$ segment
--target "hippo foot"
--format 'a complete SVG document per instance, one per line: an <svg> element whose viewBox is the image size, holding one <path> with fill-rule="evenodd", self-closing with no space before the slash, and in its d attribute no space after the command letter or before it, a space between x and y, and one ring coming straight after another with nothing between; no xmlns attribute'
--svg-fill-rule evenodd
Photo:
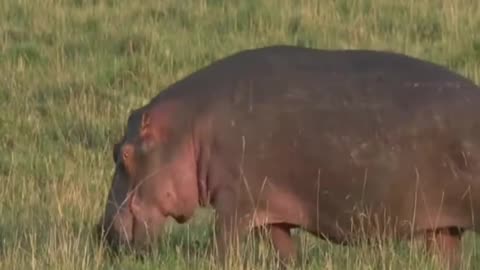
<svg viewBox="0 0 480 270"><path fill-rule="evenodd" d="M456 270L460 269L461 255L461 239L463 232L461 229L452 227L453 228L443 228L428 230L423 234L423 238L427 250L431 255L435 256L439 263L447 270Z"/></svg>

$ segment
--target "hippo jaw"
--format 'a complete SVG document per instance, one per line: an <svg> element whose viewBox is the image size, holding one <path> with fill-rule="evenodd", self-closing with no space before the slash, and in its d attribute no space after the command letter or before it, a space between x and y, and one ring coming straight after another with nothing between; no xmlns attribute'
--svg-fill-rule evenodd
<svg viewBox="0 0 480 270"><path fill-rule="evenodd" d="M135 211L133 215L132 224L131 239L130 243L134 250L138 252L144 252L148 250L153 242L159 237L161 229L162 229L167 217L162 214L158 213L150 214L144 217L142 214ZM143 211L144 209L139 210Z"/></svg>
<svg viewBox="0 0 480 270"><path fill-rule="evenodd" d="M117 164L114 175L111 188L108 195L104 214L97 226L97 237L99 237L102 242L106 242L109 246L115 250L122 246L130 244L132 238L133 220L133 216L128 207L127 199L128 187L125 173L121 167Z"/></svg>
<svg viewBox="0 0 480 270"><path fill-rule="evenodd" d="M101 241L106 243L112 250L116 251L123 247L140 251L144 249L150 238L154 238L158 233L159 229L163 225L165 218L162 213L146 207L138 197L135 191L131 189L130 178L123 165L117 163L115 170L111 187L108 195L104 214L97 227L97 236Z"/></svg>
<svg viewBox="0 0 480 270"><path fill-rule="evenodd" d="M121 249L126 249L134 252L138 254L142 254L149 250L149 246L159 235L159 233L167 217L160 215L155 216L155 218L149 217L146 218L140 217L132 213L131 209L127 208L122 208L114 206L106 206L117 209L115 215L107 215L100 221L96 227L97 236L103 244L104 242L110 250L117 252Z"/></svg>
<svg viewBox="0 0 480 270"><path fill-rule="evenodd" d="M108 220L104 218L100 222L97 226L97 235L100 240L108 245L108 247L115 251L116 251L121 247L131 247L132 238L133 218L129 212L130 211L124 211L123 213L119 212L116 216Z"/></svg>

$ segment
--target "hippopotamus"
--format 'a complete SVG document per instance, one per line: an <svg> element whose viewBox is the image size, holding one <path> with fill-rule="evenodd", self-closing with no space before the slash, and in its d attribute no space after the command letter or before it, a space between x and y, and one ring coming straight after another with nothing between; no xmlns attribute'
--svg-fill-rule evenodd
<svg viewBox="0 0 480 270"><path fill-rule="evenodd" d="M371 239L421 240L431 252L446 260L446 265L458 265L461 237L466 230L478 232L480 228L475 218L480 212L480 90L474 82L440 65L403 54L386 51L364 50L328 50L279 45L241 51L214 62L168 86L148 103L130 115L124 137L114 147L115 172L106 207L100 226L108 243L114 246L125 244L140 251L159 236L162 226L169 217L180 223L188 221L199 207L212 207L215 214L215 241L219 258L225 258L240 238L253 229L264 228L280 258L286 262L295 258L297 251L291 235L291 229L300 229L334 243L348 245Z"/></svg>

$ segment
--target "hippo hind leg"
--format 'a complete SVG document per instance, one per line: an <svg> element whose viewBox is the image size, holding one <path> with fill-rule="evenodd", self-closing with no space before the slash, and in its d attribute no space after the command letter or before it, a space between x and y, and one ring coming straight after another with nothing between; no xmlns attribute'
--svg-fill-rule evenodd
<svg viewBox="0 0 480 270"><path fill-rule="evenodd" d="M459 269L460 265L461 245L461 238L464 230L460 228L454 227L450 227L446 228L443 228L428 230L423 234L426 248L429 253L437 256L441 264L445 266L445 269L454 270Z"/></svg>

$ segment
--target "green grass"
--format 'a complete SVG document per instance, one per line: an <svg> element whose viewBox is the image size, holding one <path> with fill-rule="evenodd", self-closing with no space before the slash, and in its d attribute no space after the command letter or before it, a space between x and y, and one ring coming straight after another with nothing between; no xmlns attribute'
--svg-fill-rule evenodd
<svg viewBox="0 0 480 270"><path fill-rule="evenodd" d="M273 44L291 44L319 48L362 48L394 50L442 64L480 83L480 3L476 0L320 0L251 0L247 1L193 0L178 1L174 0L2 0L0 4L0 187L0 269L212 269L216 263L206 251L211 244L211 222L201 216L184 226L172 225L153 256L141 261L126 255L111 259L92 238L91 232L102 211L113 168L111 153L112 144L120 137L130 110L144 104L166 86L214 60L243 49ZM339 247L301 233L302 269L436 269L430 257L412 255L409 248L396 243L371 247ZM248 257L246 269L269 269L269 251L260 243ZM469 233L464 240L466 269L480 267L480 259L475 249L478 238ZM241 265L233 261L233 268L240 269Z"/></svg>

